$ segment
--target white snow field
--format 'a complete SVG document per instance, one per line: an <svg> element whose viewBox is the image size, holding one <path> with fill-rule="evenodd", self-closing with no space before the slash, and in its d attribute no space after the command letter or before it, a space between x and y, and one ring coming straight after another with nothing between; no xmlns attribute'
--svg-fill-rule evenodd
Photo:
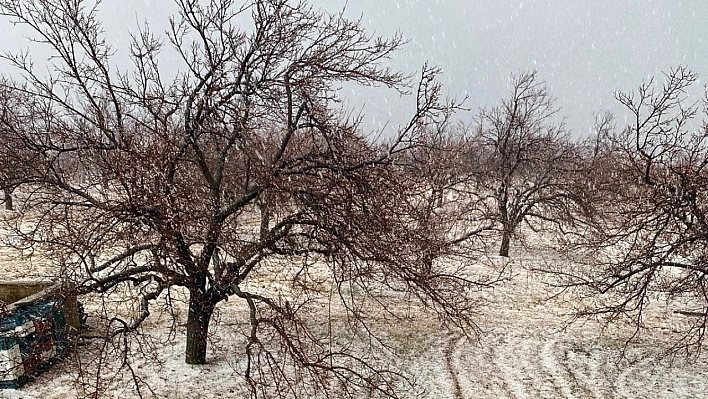
<svg viewBox="0 0 708 399"><path fill-rule="evenodd" d="M676 332L689 316L675 314L676 307L662 302L653 303L647 314L647 326L652 328L627 345L626 340L635 331L631 325L616 325L605 328L596 321L567 323L578 304L571 293L554 296L553 277L536 270L546 265L567 260L554 253L550 245L534 244L529 247L514 247L509 261L493 257L466 266L471 273L503 273L508 279L480 293L487 303L479 308L477 321L482 332L475 340L441 329L434 318L426 315L414 315L411 321L384 328L400 354L387 360L416 376L418 383L414 397L466 399L541 398L613 399L618 398L702 398L708 395L708 364L706 356L680 357L661 357L677 337ZM187 399L237 398L248 397L243 380L239 375L244 337L237 327L247 322L246 308L236 299L221 304L217 322L212 325L213 336L206 366L190 366L183 363L185 314L178 300L176 334L172 334L172 317L157 311L146 323L144 331L150 339L147 346L132 346L134 373L142 383L141 390L144 397ZM92 398L136 399L133 381L126 370L117 374L109 361L101 373L103 379L98 387L77 371L97 366L91 355L101 343L101 339L90 339L77 348L77 353L20 389L0 391L0 398L17 399ZM5 246L0 246L0 274L4 280L48 278L52 272L42 265L40 254L23 260ZM89 312L100 312L99 303L86 303Z"/></svg>

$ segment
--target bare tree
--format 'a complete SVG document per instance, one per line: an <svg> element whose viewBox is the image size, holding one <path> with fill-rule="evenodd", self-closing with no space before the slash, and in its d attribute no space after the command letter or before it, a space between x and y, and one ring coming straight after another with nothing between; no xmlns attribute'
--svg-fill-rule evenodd
<svg viewBox="0 0 708 399"><path fill-rule="evenodd" d="M6 210L14 210L13 197L13 192L21 172L18 167L20 163L16 160L18 156L16 143L11 142L11 137L0 124L0 152L3 156L3 161L0 165L0 186L3 192L3 200ZM18 103L22 101L23 96L19 93L8 89L3 83L0 87L0 118L3 120L8 120L13 109L17 107Z"/></svg>
<svg viewBox="0 0 708 399"><path fill-rule="evenodd" d="M429 126L422 138L420 145L407 153L404 170L416 184L418 192L415 197L418 202L418 218L437 230L436 235L445 238L449 253L453 253L457 256L478 258L487 254L490 237L494 232L496 223L489 214L487 196L479 184L479 175L470 172L469 159L475 156L474 151L479 148L475 139L469 135L467 127L462 124L451 124L447 117L442 122Z"/></svg>
<svg viewBox="0 0 708 399"><path fill-rule="evenodd" d="M2 171L2 177L0 177L0 186L3 191L3 201L5 205L5 210L14 210L13 199L13 190L14 192L13 186L11 182L12 178L10 176L8 172Z"/></svg>
<svg viewBox="0 0 708 399"><path fill-rule="evenodd" d="M557 110L545 84L539 81L535 72L527 72L515 77L512 82L510 98L502 100L498 106L480 111L478 125L468 159L470 173L478 177L480 190L487 195L488 216L501 227L501 244L499 250L500 256L508 256L510 241L520 225L524 222L530 223L534 221L549 222L559 227L574 220L574 215L582 204L582 197L575 193L572 174L578 171L576 161L580 158L562 123L554 122Z"/></svg>
<svg viewBox="0 0 708 399"><path fill-rule="evenodd" d="M419 217L421 202L414 199L420 185L399 167L427 127L443 120L451 108L440 101L434 70L424 67L415 94L417 105L414 116L387 142L374 144L361 133L357 121L345 118L334 106L338 81L408 90L408 78L381 65L401 43L401 37L386 39L367 36L356 21L314 10L305 1L258 0L240 5L228 0L176 0L179 10L165 39L154 37L146 26L132 38L132 71L118 71L111 63L112 48L104 41L94 5L84 1L40 0L31 2L1 0L0 10L14 21L34 28L37 40L55 51L48 74L36 70L27 53L5 55L22 73L26 82L2 84L30 98L0 120L0 124L17 149L32 155L20 182L28 192L18 223L32 226L14 231L29 247L49 249L66 277L75 281L80 293L96 292L109 294L125 286L135 287L138 310L133 319L111 318L111 337L136 331L151 313L151 302L176 286L189 291L186 362L199 365L206 361L208 328L217 304L233 296L243 301L249 309L244 375L254 395L306 396L313 390L329 394L339 381L345 394L363 388L375 396L395 397L398 374L391 367L375 367L366 351L352 352L349 344L332 338L332 328L348 328L371 335L369 307L375 305L394 315L385 289L419 302L449 324L469 328L472 305L470 290L481 283L458 275L436 259L449 253L452 243L438 235L434 221ZM350 323L339 325L331 318L315 318L319 299L329 298L322 282L330 282ZM288 275L289 294L275 294L254 283L275 266ZM172 80L166 79L160 68L160 51L167 45L180 55L184 69ZM237 20L251 15L252 29L240 30Z"/></svg>
<svg viewBox="0 0 708 399"><path fill-rule="evenodd" d="M694 308L674 309L696 316L677 347L699 349L705 335L708 318L708 287L706 283L708 251L708 226L706 218L706 166L708 162L708 127L704 124L696 129L691 124L699 109L696 103L689 103L686 91L696 80L696 75L683 66L667 72L663 85L651 80L641 84L635 92L617 92L616 98L631 114L631 124L619 132L608 130L604 139L612 154L613 164L604 167L613 182L604 189L605 205L596 208L599 214L582 247L592 265L574 274L568 283L589 288L604 299L596 302L605 304L585 309L584 315L605 315L609 321L626 318L635 322L637 334L643 325L648 304L657 297L667 301L680 298L688 299Z"/></svg>

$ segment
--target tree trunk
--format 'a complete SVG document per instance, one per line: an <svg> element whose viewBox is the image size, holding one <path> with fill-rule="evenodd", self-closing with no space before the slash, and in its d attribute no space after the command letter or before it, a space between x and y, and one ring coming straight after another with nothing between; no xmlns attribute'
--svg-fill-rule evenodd
<svg viewBox="0 0 708 399"><path fill-rule="evenodd" d="M12 191L9 187L5 187L3 191L4 191L4 196L5 206L6 210L10 210L10 211L14 209L12 199Z"/></svg>
<svg viewBox="0 0 708 399"><path fill-rule="evenodd" d="M505 228L504 228L501 245L499 255L504 257L508 257L509 255L510 238L511 234L509 230Z"/></svg>
<svg viewBox="0 0 708 399"><path fill-rule="evenodd" d="M503 183L497 193L498 209L503 232L501 245L499 255L504 257L508 257L511 234L513 230L511 227L511 222L509 217L508 200L508 189L506 183Z"/></svg>
<svg viewBox="0 0 708 399"><path fill-rule="evenodd" d="M209 302L205 294L197 290L192 291L190 289L189 309L188 313L185 361L188 364L206 364L207 337L210 319L213 313L215 305Z"/></svg>

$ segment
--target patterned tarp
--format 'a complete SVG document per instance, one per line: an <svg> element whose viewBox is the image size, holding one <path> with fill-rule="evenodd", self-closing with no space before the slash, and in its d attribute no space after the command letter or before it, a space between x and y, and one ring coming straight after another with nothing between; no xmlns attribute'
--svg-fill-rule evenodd
<svg viewBox="0 0 708 399"><path fill-rule="evenodd" d="M38 373L45 370L50 365L64 354L68 346L65 331L66 322L64 312L57 300L49 300L25 307L8 316L0 319L0 388L16 388L25 383Z"/></svg>

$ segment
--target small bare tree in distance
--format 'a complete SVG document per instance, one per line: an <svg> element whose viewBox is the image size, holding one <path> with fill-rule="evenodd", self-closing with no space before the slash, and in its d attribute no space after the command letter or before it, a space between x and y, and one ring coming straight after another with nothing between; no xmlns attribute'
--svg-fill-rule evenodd
<svg viewBox="0 0 708 399"><path fill-rule="evenodd" d="M487 253L488 244L494 233L496 223L493 216L489 216L488 197L479 183L480 177L474 173L470 173L469 162L471 157L478 157L479 146L464 124L454 124L447 117L442 122L429 126L421 141L421 145L406 154L405 171L418 182L419 190L415 197L419 202L419 218L426 220L428 225L437 227L439 236L444 237L450 252L457 256L477 258Z"/></svg>
<svg viewBox="0 0 708 399"><path fill-rule="evenodd" d="M4 202L6 210L14 210L13 199L13 192L16 185L20 178L21 168L17 167L21 164L16 158L21 155L17 153L19 147L16 142L12 142L11 137L0 124L0 153L6 155L0 163L0 187L3 193L2 201ZM12 110L17 108L19 102L23 101L23 95L19 92L10 90L4 82L0 82L0 119L5 120L9 118Z"/></svg>
<svg viewBox="0 0 708 399"><path fill-rule="evenodd" d="M572 175L577 169L578 155L563 124L554 121L557 112L554 101L544 82L540 81L535 72L525 72L512 79L510 96L495 107L482 110L478 117L478 125L472 142L475 146L468 158L470 172L479 178L479 190L487 195L488 214L501 231L500 256L508 256L511 239L521 224L526 222L531 224L535 221L549 222L558 227L573 222L575 214L582 205L584 199L575 192Z"/></svg>
<svg viewBox="0 0 708 399"><path fill-rule="evenodd" d="M409 151L419 146L423 132L449 115L451 104L442 103L434 69L424 68L414 92L417 107L409 122L387 141L375 143L361 133L358 121L346 118L333 104L339 82L380 85L403 91L411 89L408 78L381 65L403 41L368 36L356 21L313 9L306 1L256 0L239 4L230 0L175 0L179 9L165 37L154 37L146 26L133 36L130 49L133 66L128 72L115 69L94 2L54 0L21 1L0 0L0 11L14 22L32 27L38 40L53 50L49 71L36 69L27 53L4 55L22 73L24 82L3 81L3 88L28 98L2 115L0 126L12 145L3 147L4 154L21 163L24 192L14 231L26 248L49 250L65 277L75 281L80 293L110 293L133 286L137 311L133 318L115 317L108 319L111 338L137 331L151 313L153 301L178 286L189 292L185 360L192 365L206 363L209 326L218 303L236 297L248 308L243 374L253 396L308 397L315 392L344 397L362 389L373 397L397 397L400 374L392 365L377 365L367 350L353 351L349 342L332 335L339 328L371 336L372 306L393 317L397 314L386 292L394 292L434 312L445 324L473 329L471 290L484 282L466 277L435 260L451 252L455 243L440 234L439 218L423 218L422 202L414 199L421 185L400 167ZM273 267L288 275L289 294L276 294L253 282L268 276ZM159 56L165 46L177 52L184 64L174 79L164 77ZM321 302L335 300L347 315L347 324L318 314ZM253 27L243 30L237 20L250 14Z"/></svg>

